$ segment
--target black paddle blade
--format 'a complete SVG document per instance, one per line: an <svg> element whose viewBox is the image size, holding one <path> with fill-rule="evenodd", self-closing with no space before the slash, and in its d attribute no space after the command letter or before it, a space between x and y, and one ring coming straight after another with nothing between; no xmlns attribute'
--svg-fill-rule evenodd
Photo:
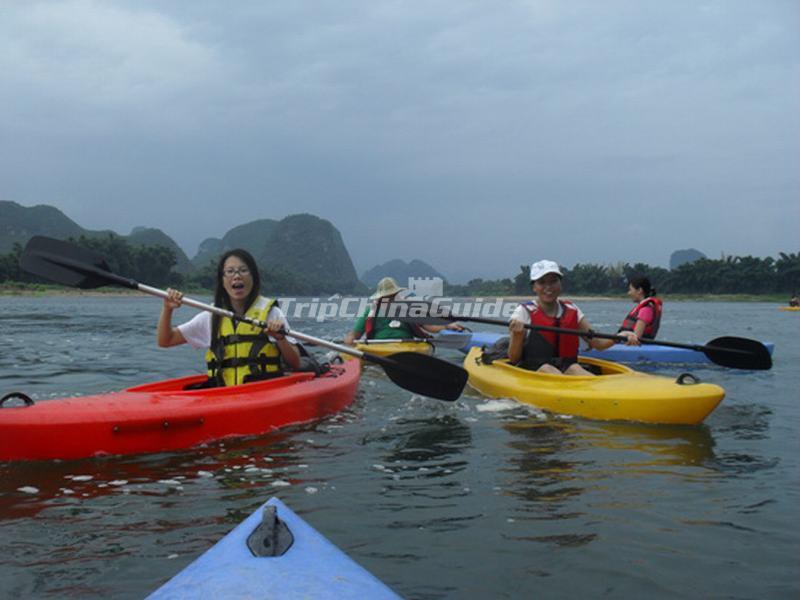
<svg viewBox="0 0 800 600"><path fill-rule="evenodd" d="M715 338L701 348L704 354L713 362L720 365L732 368L752 370L769 370L772 366L772 357L764 344L755 340L729 336Z"/></svg>
<svg viewBox="0 0 800 600"><path fill-rule="evenodd" d="M418 394L446 401L453 401L459 398L467 382L468 374L461 366L427 355L409 352L403 352L384 357L364 353L363 359L381 365L388 376L394 383L403 388Z"/></svg>
<svg viewBox="0 0 800 600"><path fill-rule="evenodd" d="M20 266L23 270L62 285L87 289L97 288L111 283L108 279L97 274L98 269L108 271L109 268L104 257L96 252L59 240L43 236L35 236L29 240L20 258Z"/></svg>

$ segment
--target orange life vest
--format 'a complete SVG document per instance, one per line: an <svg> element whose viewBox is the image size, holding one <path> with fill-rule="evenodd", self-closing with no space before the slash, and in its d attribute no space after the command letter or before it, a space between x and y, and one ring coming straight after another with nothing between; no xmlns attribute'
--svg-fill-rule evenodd
<svg viewBox="0 0 800 600"><path fill-rule="evenodd" d="M642 336L643 338L654 339L656 336L660 325L660 321L662 313L662 301L655 297L649 297L644 299L640 302L631 310L623 321L618 331L633 331L637 321L639 312L648 305L652 308L654 316L653 321L649 324L647 324Z"/></svg>

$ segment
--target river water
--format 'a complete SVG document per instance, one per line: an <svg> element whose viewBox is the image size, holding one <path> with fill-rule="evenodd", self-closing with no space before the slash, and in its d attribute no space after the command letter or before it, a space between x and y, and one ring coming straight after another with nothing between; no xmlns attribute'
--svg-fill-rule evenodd
<svg viewBox="0 0 800 600"><path fill-rule="evenodd" d="M779 311L774 303L667 303L660 336L671 341L702 343L725 334L775 342L774 368L767 372L734 371L712 366L662 366L658 371L671 376L687 371L726 388L726 399L701 427L665 427L599 422L548 415L506 400L489 401L468 390L455 404L421 398L393 385L378 367L365 368L354 406L326 420L249 439L230 440L183 452L62 462L0 463L0 597L75 598L142 598L197 557L270 496L277 496L352 557L406 598L555 598L569 596L627 598L796 598L800 596L800 425L799 314ZM160 349L155 346L155 324L161 303L151 297L0 297L0 394L20 390L39 400L116 390L147 381L199 372L203 354L187 347ZM612 331L630 306L622 301L584 301L580 305L598 331ZM347 321L292 321L297 330L321 337L342 336ZM439 356L459 361L456 351L443 351ZM185 307L177 316L188 318L194 311Z"/></svg>

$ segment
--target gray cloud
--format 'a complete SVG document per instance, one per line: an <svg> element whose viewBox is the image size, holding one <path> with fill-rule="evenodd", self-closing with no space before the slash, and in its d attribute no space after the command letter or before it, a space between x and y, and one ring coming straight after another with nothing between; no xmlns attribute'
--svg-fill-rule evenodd
<svg viewBox="0 0 800 600"><path fill-rule="evenodd" d="M0 11L0 196L26 204L53 203L84 226L125 231L139 224L161 227L192 253L201 240L253 219L309 211L331 220L341 230L359 271L394 257L425 259L455 280L512 275L520 265L543 255L564 263L638 261L664 265L673 249L694 246L715 257L720 253L767 255L798 249L800 214L800 77L800 9L795 2L462 2L184 3L75 1L7 4Z"/></svg>

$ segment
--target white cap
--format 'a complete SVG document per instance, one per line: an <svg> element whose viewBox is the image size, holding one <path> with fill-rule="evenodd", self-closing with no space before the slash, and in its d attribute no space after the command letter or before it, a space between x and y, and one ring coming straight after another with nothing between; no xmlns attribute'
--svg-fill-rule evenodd
<svg viewBox="0 0 800 600"><path fill-rule="evenodd" d="M550 273L555 273L563 278L563 273L559 270L559 266L556 262L548 260L541 260L532 264L530 270L530 280L533 282Z"/></svg>

